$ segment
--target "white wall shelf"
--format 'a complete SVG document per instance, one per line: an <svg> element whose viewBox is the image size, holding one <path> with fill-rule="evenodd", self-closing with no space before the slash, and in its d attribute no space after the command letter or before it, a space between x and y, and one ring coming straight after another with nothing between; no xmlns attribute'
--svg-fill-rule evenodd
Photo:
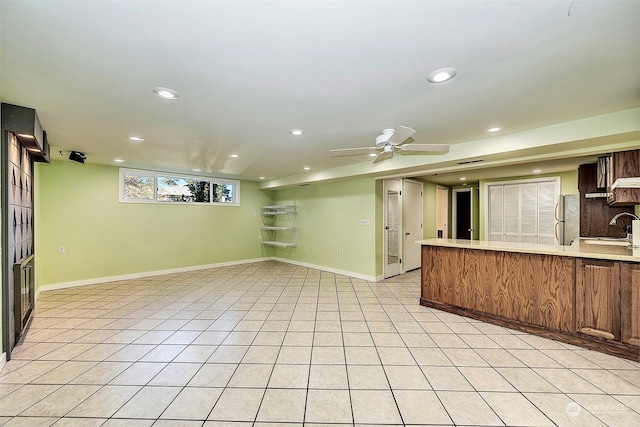
<svg viewBox="0 0 640 427"><path fill-rule="evenodd" d="M296 213L296 205L273 205L271 206L261 206L261 214L264 226L261 229L261 241L263 245L286 248L296 247L296 234L297 226Z"/></svg>

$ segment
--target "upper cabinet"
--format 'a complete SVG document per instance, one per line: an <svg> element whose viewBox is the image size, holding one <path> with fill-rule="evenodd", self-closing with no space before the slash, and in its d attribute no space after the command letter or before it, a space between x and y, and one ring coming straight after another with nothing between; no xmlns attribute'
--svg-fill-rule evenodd
<svg viewBox="0 0 640 427"><path fill-rule="evenodd" d="M640 150L631 150L629 151L611 153L608 157L607 172L607 203L611 206L631 206L640 204Z"/></svg>
<svg viewBox="0 0 640 427"><path fill-rule="evenodd" d="M587 237L602 237L606 236L619 238L625 236L622 226L630 223L630 217L624 217L620 219L618 225L614 226L609 225L609 221L616 215L623 212L634 213L634 206L616 206L614 207L607 205L605 189L598 187L598 173L600 169L596 163L579 165L578 174L578 184L580 195L580 236Z"/></svg>

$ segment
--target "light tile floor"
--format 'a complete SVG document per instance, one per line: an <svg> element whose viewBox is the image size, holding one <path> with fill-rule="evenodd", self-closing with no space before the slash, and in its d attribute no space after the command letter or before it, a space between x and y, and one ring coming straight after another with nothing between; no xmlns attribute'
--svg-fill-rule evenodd
<svg viewBox="0 0 640 427"><path fill-rule="evenodd" d="M640 426L640 364L424 307L419 305L419 270L376 283L276 262L264 262L53 291L41 294L31 327L0 375L0 424L7 426L118 426L197 427L376 425Z"/></svg>

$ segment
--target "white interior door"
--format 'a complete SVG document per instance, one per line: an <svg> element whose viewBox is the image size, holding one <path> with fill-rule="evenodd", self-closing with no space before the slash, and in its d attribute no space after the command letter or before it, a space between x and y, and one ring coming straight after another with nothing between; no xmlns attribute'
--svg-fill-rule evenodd
<svg viewBox="0 0 640 427"><path fill-rule="evenodd" d="M423 239L422 227L423 215L423 182L404 179L404 191L403 195L404 205L404 248L404 271L416 269L421 267L421 246L416 244L415 241Z"/></svg>
<svg viewBox="0 0 640 427"><path fill-rule="evenodd" d="M383 243L384 247L383 254L384 259L383 266L383 274L385 278L403 273L402 264L402 251L403 247L402 224L403 213L402 196L402 181L398 179L384 180L383 185L384 196L383 200L384 208L383 221L384 225L383 236Z"/></svg>
<svg viewBox="0 0 640 427"><path fill-rule="evenodd" d="M438 186L436 189L437 190L436 209L436 238L448 238L448 203L449 191L447 187Z"/></svg>

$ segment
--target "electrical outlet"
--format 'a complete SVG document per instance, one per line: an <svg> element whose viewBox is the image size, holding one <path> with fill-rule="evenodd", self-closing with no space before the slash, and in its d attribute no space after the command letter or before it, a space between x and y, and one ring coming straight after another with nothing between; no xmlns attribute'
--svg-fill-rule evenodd
<svg viewBox="0 0 640 427"><path fill-rule="evenodd" d="M65 247L63 246L59 246L58 249L58 253L60 254L64 254L65 252Z"/></svg>

